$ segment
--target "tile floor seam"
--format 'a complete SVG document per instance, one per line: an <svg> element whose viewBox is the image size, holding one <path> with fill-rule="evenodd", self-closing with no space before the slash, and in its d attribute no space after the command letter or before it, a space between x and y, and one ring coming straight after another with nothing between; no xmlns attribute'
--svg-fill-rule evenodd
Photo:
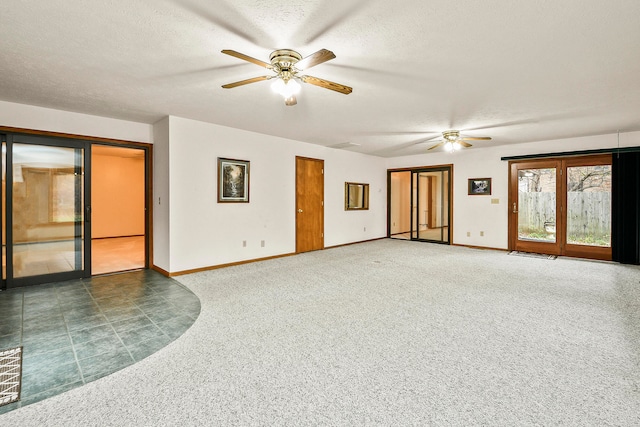
<svg viewBox="0 0 640 427"><path fill-rule="evenodd" d="M135 306L143 312L144 316L145 317L157 328L162 332L164 336L170 339L171 339L171 336L170 336L157 324L149 317L145 310L141 308L136 304L134 303ZM160 297L164 300L165 304L169 302L163 297ZM136 361L134 362L138 362L139 361L134 358L132 354L132 358ZM128 347L124 346L128 349L129 351Z"/></svg>
<svg viewBox="0 0 640 427"><path fill-rule="evenodd" d="M80 374L80 378L83 384L86 384L83 372L80 365L75 345L69 327L67 319L64 317L64 313L61 308L61 303L58 292L55 292L58 303L65 325L67 332L68 337L71 345L72 351L74 355L74 359L79 373Z"/></svg>
<svg viewBox="0 0 640 427"><path fill-rule="evenodd" d="M93 301L97 306L99 310L105 318L107 323L111 328L114 333L120 342L131 358L135 363L136 361L129 349L127 347L122 339L114 327L112 322L103 310L103 308L99 302L87 287L87 283L82 282ZM96 356L91 356L94 357ZM82 368L81 371L82 373Z"/></svg>

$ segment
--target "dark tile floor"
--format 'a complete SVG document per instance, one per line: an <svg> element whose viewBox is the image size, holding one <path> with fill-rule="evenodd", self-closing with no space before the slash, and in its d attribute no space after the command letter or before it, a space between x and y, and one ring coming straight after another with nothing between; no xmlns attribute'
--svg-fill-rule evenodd
<svg viewBox="0 0 640 427"><path fill-rule="evenodd" d="M194 294L177 282L150 270L146 270L14 289L0 292L0 350L23 345L23 367L21 401L0 407L0 414L69 390L110 374L149 356L180 336L193 324L200 312L200 301Z"/></svg>

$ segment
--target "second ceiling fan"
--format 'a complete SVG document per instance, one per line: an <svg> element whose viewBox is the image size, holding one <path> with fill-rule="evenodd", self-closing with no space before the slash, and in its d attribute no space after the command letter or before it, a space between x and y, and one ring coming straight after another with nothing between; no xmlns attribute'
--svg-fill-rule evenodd
<svg viewBox="0 0 640 427"><path fill-rule="evenodd" d="M335 58L335 54L328 50L322 49L315 53L304 58L297 52L289 49L281 49L270 53L270 63L265 62L233 50L222 50L222 53L250 62L273 71L276 74L261 76L222 85L226 89L266 80L277 79L272 85L273 90L282 95L287 106L297 105L296 93L299 93L300 87L299 81L335 91L344 94L352 93L352 88L344 85L315 77L299 74L305 70Z"/></svg>
<svg viewBox="0 0 640 427"><path fill-rule="evenodd" d="M459 150L463 147L467 148L473 145L465 141L486 140L491 140L491 137L475 137L461 136L459 130L450 130L442 132L442 136L443 140L437 141L429 140L424 142L438 142L426 150L432 150L436 148L444 145L444 149L450 152Z"/></svg>

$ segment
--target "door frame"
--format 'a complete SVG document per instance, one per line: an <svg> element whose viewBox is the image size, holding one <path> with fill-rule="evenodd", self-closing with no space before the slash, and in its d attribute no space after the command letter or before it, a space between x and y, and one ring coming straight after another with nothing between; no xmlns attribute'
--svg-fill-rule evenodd
<svg viewBox="0 0 640 427"><path fill-rule="evenodd" d="M567 205L568 201L567 182L567 168L581 166L612 165L612 154L600 154L565 157L530 159L515 161L509 161L508 200L509 213L508 226L508 247L510 251L518 250L555 255L604 260L612 260L612 247L567 244ZM556 242L523 242L518 240L518 222L517 224L519 206L518 191L518 169L534 169L556 167Z"/></svg>
<svg viewBox="0 0 640 427"><path fill-rule="evenodd" d="M74 134L37 130L4 126L0 126L0 134L6 138L7 144L7 159L9 154L9 140L17 135L41 137L48 139L63 141L74 141L79 144L85 144L89 148L85 150L85 161L91 162L91 147L96 144L128 148L143 149L145 154L145 264L144 268L149 269L153 264L153 144L148 143ZM90 181L91 175L89 171L85 170L85 207L90 199L91 186ZM9 243L10 233L9 215L7 213L7 222L0 232L5 234L6 242ZM91 241L86 239L91 236L90 231L90 224L84 223L89 229L89 233L85 233L85 252L91 253ZM2 278L2 288L8 288L9 281L9 263L7 263L7 276ZM85 260L86 277L91 277L91 258ZM24 279L20 278L17 283L13 280L12 287L36 284L29 281L23 284L20 282ZM6 191L7 209L8 213L9 189L2 188L0 191ZM50 281L66 280L70 278L62 277L53 279ZM8 177L12 174L7 174L7 187L9 187Z"/></svg>

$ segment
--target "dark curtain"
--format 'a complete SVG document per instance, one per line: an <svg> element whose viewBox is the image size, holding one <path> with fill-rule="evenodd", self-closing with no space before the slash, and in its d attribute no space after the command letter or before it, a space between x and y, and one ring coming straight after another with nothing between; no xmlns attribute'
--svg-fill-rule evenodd
<svg viewBox="0 0 640 427"><path fill-rule="evenodd" d="M640 264L640 152L627 152L623 153L613 153L612 176L612 254L613 260L624 264Z"/></svg>

